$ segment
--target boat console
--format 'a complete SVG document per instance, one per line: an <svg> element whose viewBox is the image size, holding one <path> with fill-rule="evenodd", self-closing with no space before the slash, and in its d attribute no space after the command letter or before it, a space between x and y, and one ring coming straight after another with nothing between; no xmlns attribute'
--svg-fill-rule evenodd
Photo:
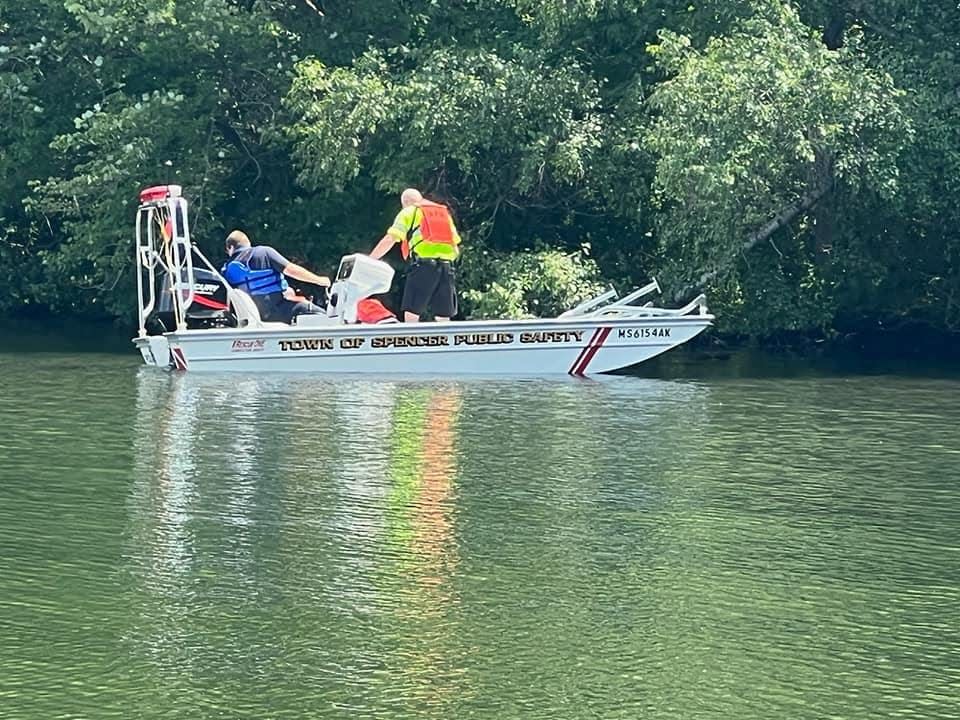
<svg viewBox="0 0 960 720"><path fill-rule="evenodd" d="M384 262L363 254L352 254L342 257L334 282L331 287L327 310L327 317L338 318L339 322L351 324L358 322L357 309L359 303L370 296L390 292L394 271L391 266Z"/></svg>

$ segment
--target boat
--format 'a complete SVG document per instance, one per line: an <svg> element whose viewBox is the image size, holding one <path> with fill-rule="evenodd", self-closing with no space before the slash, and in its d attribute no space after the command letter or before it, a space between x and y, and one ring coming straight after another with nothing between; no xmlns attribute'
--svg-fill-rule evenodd
<svg viewBox="0 0 960 720"><path fill-rule="evenodd" d="M360 322L363 304L390 290L394 272L388 264L359 253L343 256L329 291L325 314L298 316L292 324L263 322L252 297L230 285L191 240L187 201L178 185L162 185L142 190L136 218L136 252L139 332L133 342L147 365L177 371L276 371L365 374L538 376L562 374L580 376L616 371L641 363L692 339L713 323L703 294L676 310L638 302L660 289L656 280L620 298L613 288L553 318L404 323L391 318L375 323Z"/></svg>

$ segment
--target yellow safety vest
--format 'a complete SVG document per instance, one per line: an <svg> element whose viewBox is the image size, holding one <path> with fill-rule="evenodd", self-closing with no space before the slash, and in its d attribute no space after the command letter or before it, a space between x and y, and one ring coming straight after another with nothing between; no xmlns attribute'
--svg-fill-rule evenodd
<svg viewBox="0 0 960 720"><path fill-rule="evenodd" d="M422 259L456 260L459 255L458 246L461 239L452 219L447 212L449 227L449 241L445 239L439 242L431 241L431 237L424 237L422 230L424 215L423 209L416 205L411 205L398 213L393 223L387 232L395 241L408 244L413 255Z"/></svg>

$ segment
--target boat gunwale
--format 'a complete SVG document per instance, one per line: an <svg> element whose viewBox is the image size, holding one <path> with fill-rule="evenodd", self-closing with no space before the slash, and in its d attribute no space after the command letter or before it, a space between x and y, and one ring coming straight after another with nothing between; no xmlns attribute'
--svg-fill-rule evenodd
<svg viewBox="0 0 960 720"><path fill-rule="evenodd" d="M425 347L397 348L394 352L384 353L385 356L434 354L472 352L517 352L540 353L552 351L568 351L575 348L560 345L536 348L505 345L482 345L478 346L450 348L445 346ZM367 357L377 354L367 350L338 348L330 351L330 354L316 357L335 357L339 359L354 357ZM215 362L232 361L238 360L236 354L206 356L200 359L195 358L190 361L193 365ZM283 353L274 352L270 353L257 353L255 357L257 361L280 360L290 360L291 356ZM650 347L671 349L676 343L655 342L639 344L635 347Z"/></svg>
<svg viewBox="0 0 960 720"><path fill-rule="evenodd" d="M333 336L423 334L435 335L487 330L492 331L504 331L543 328L547 331L565 328L593 328L602 326L621 327L652 325L657 327L676 324L710 326L716 318L710 314L681 316L618 317L605 319L601 317L579 318L556 318L513 320L493 320L405 323L316 325L300 327L293 325L283 327L201 328L169 331L161 335L173 339L198 339L206 337L213 339L227 339L236 336L248 337L252 335L261 335L266 337L283 336Z"/></svg>

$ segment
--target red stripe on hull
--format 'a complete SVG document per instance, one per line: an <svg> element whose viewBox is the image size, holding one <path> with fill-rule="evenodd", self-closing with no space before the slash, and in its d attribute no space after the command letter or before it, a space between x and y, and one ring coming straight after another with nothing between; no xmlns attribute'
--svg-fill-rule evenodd
<svg viewBox="0 0 960 720"><path fill-rule="evenodd" d="M171 356L174 365L177 370L186 371L187 369L187 363L184 355L181 349L177 348L171 348Z"/></svg>
<svg viewBox="0 0 960 720"><path fill-rule="evenodd" d="M574 375L578 374L577 369L581 362L584 356L589 350L600 332L600 327L593 334L587 344L585 345L568 371L568 374Z"/></svg>
<svg viewBox="0 0 960 720"><path fill-rule="evenodd" d="M572 375L579 376L584 375L590 362L602 346L613 328L607 327L596 329L590 341L580 354L568 373Z"/></svg>

